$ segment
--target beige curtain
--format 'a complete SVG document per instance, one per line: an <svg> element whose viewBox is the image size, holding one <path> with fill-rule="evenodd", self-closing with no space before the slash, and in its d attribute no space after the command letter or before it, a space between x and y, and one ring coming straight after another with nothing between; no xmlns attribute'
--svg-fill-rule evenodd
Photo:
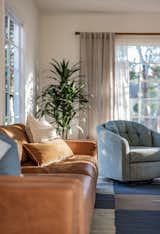
<svg viewBox="0 0 160 234"><path fill-rule="evenodd" d="M114 119L121 120L130 120L130 99L129 94L130 96L129 89L129 82L130 78L129 73L128 51L128 47L126 46L121 45L117 39L116 37L115 44L115 89L115 103L114 108L115 110L114 115Z"/></svg>
<svg viewBox="0 0 160 234"><path fill-rule="evenodd" d="M114 34L110 33L80 33L80 48L81 70L81 75L84 75L84 79L86 80L87 84L87 91L89 95L89 104L87 110L80 113L79 124L82 129L83 129L83 133L80 134L80 138L89 138L94 139L96 136L96 126L101 123L105 122L108 120L113 119L114 113L114 107L113 109L114 103L114 61L113 63L114 55Z"/></svg>

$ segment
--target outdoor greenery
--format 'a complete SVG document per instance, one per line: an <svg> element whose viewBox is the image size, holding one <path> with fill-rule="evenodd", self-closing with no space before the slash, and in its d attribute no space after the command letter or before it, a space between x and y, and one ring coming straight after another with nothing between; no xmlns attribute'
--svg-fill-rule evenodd
<svg viewBox="0 0 160 234"><path fill-rule="evenodd" d="M132 114L133 120L139 120L141 117L141 122L148 125L150 121L150 127L157 129L156 128L157 123L157 119L160 114L160 107L159 103L160 93L160 51L159 46L145 46L132 46L130 51L134 53L135 57L130 56L129 66L130 84L130 99L132 106Z"/></svg>
<svg viewBox="0 0 160 234"><path fill-rule="evenodd" d="M50 62L51 68L50 70L51 74L50 79L52 79L52 83L48 87L43 90L41 94L38 98L39 107L38 116L46 116L56 125L57 133L63 137L61 138L68 138L68 134L71 127L71 122L80 111L85 108L88 102L87 95L85 91L85 83L82 79L79 74L80 68L80 62L70 66L70 62L65 60L59 61L52 59L51 64Z"/></svg>

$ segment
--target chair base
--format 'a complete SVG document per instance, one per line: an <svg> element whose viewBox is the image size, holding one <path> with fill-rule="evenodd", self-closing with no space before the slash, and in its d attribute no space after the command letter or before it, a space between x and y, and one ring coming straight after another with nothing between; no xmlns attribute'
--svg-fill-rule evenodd
<svg viewBox="0 0 160 234"><path fill-rule="evenodd" d="M146 184L152 184L154 180L155 179L142 180L128 181L121 181L109 178L104 178L111 181L120 183L121 184L129 184L135 186L133 185L138 185L143 184L141 185Z"/></svg>

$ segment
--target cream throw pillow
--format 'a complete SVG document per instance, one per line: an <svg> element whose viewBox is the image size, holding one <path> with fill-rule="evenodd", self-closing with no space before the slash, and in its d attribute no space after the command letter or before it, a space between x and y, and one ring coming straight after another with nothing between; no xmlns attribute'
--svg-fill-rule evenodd
<svg viewBox="0 0 160 234"><path fill-rule="evenodd" d="M56 134L56 130L47 120L46 121L44 117L39 120L35 118L30 113L27 117L26 128L26 132L28 137L30 141L30 142L35 143L47 143L54 140L55 139L60 137Z"/></svg>

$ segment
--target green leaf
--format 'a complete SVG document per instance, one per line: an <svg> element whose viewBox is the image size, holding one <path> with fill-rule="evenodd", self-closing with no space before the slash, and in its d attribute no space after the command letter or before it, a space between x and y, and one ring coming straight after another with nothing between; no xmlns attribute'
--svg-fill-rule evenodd
<svg viewBox="0 0 160 234"><path fill-rule="evenodd" d="M71 127L72 120L76 117L77 112L81 110L86 108L88 101L88 97L85 92L86 81L85 83L84 80L81 80L83 76L78 74L80 67L80 62L70 66L70 61L64 59L60 62L54 59L52 59L50 64L52 68L50 69L51 75L49 76L55 83L50 84L46 88L42 90L41 94L38 96L37 101L39 108L37 115L41 115L41 116L45 115L50 117L52 123L56 124L56 129L58 133L65 137L68 135L68 131ZM73 75L76 74L78 75Z"/></svg>

